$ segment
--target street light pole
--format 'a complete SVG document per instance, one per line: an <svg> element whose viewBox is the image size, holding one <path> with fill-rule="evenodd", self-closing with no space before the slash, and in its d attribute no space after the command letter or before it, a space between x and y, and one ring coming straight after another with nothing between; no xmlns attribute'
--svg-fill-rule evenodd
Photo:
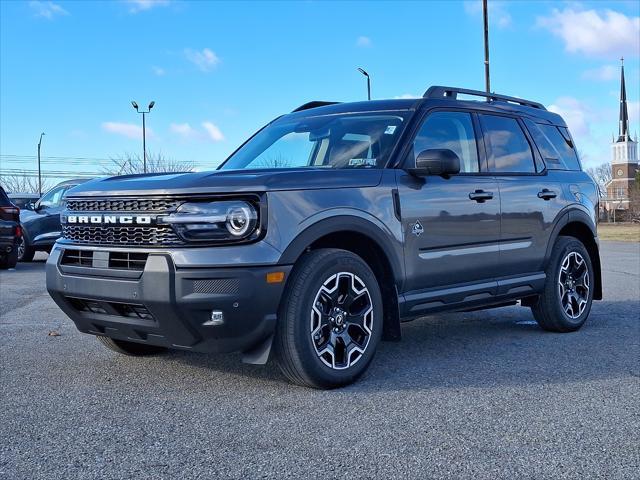
<svg viewBox="0 0 640 480"><path fill-rule="evenodd" d="M487 0L483 0L483 11L484 33L484 52L485 58L484 62L485 66L485 79L486 91L488 94L491 92L490 85L490 79L489 56L489 36L488 13L488 9Z"/></svg>
<svg viewBox="0 0 640 480"><path fill-rule="evenodd" d="M140 111L138 104L133 100L131 103L133 107L137 112L142 114L143 138L143 172L147 174L147 164L146 141L146 114L150 112L150 110L155 106L155 101L151 101L148 107L147 111Z"/></svg>
<svg viewBox="0 0 640 480"><path fill-rule="evenodd" d="M371 92L370 77L368 73L363 69L359 67L358 66L358 71L364 75L367 79L367 88L368 100L371 100Z"/></svg>
<svg viewBox="0 0 640 480"><path fill-rule="evenodd" d="M42 138L45 134L43 131L40 135L39 141L37 147L38 169L38 187L39 187L38 191L40 198L42 195L42 191L41 170L41 146Z"/></svg>

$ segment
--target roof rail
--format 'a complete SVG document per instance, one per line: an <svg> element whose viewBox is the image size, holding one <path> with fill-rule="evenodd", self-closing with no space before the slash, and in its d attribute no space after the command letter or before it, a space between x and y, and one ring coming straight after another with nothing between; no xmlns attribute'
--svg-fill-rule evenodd
<svg viewBox="0 0 640 480"><path fill-rule="evenodd" d="M518 104L539 109L546 110L546 108L540 103L515 97L475 90L454 87L438 86L432 86L424 93L423 98L444 98L442 97L456 99L458 94L462 94L474 96L484 97L488 100L499 100Z"/></svg>
<svg viewBox="0 0 640 480"><path fill-rule="evenodd" d="M297 112L314 108L324 106L333 105L341 102L318 101L311 101L300 106L293 110L291 113Z"/></svg>

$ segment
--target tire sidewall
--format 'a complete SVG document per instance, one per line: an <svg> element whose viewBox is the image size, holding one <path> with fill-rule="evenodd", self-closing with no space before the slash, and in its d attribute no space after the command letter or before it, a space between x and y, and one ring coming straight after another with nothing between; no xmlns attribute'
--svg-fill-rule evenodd
<svg viewBox="0 0 640 480"><path fill-rule="evenodd" d="M590 257L585 247L579 240L573 239L566 239L559 244L553 257L548 274L549 276L545 294L554 299L552 305L554 315L561 323L572 329L578 328L585 322L589 315L592 305L595 283L594 272ZM566 256L572 252L579 253L587 264L590 285L588 295L587 305L581 315L576 318L572 318L564 311L558 291L558 279L562 263Z"/></svg>
<svg viewBox="0 0 640 480"><path fill-rule="evenodd" d="M336 386L350 383L360 376L367 368L373 358L381 337L383 324L383 306L382 297L376 277L365 262L350 252L337 252L333 255L327 256L305 280L305 292L294 305L289 305L287 321L294 321L293 330L294 340L297 347L299 359L305 370L311 377L328 386ZM371 337L363 356L352 366L343 370L333 369L324 364L317 354L311 337L310 320L313 303L320 288L331 276L340 272L347 272L355 274L363 281L369 292L373 306L373 323Z"/></svg>

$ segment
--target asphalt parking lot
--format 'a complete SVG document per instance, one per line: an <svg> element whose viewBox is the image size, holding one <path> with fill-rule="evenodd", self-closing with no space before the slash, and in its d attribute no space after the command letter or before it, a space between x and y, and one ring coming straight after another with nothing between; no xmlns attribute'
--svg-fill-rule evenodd
<svg viewBox="0 0 640 480"><path fill-rule="evenodd" d="M262 367L243 365L237 355L204 355L175 352L142 360L120 356L102 347L94 338L79 333L45 293L43 260L0 273L0 396L0 479L78 478L640 478L640 244L603 242L605 301L595 303L589 321L581 331L571 334L552 334L539 330L527 308L513 307L474 313L438 315L403 325L403 342L383 344L367 374L357 384L337 391L316 391L289 385L273 364Z"/></svg>

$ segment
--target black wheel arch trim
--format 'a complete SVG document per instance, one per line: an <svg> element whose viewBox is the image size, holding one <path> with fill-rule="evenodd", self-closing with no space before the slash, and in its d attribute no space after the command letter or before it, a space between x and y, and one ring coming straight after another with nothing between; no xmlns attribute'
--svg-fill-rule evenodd
<svg viewBox="0 0 640 480"><path fill-rule="evenodd" d="M389 234L373 222L354 215L340 215L333 217L322 219L311 225L297 235L289 244L280 258L279 264L294 264L307 248L320 238L330 234L354 232L369 237L384 252L393 273L393 280L397 287L401 287L404 274L402 257L395 251L389 239Z"/></svg>
<svg viewBox="0 0 640 480"><path fill-rule="evenodd" d="M588 245L585 245L589 253L594 271L595 277L594 299L601 300L603 296L602 291L602 283L601 266L597 233L597 227L589 214L580 208L573 206L573 208L569 208L560 213L556 221L550 236L546 251L544 264L547 265L552 255L553 248L562 229L567 225L571 223L579 223L585 225L590 231L594 240L595 249L591 251Z"/></svg>

